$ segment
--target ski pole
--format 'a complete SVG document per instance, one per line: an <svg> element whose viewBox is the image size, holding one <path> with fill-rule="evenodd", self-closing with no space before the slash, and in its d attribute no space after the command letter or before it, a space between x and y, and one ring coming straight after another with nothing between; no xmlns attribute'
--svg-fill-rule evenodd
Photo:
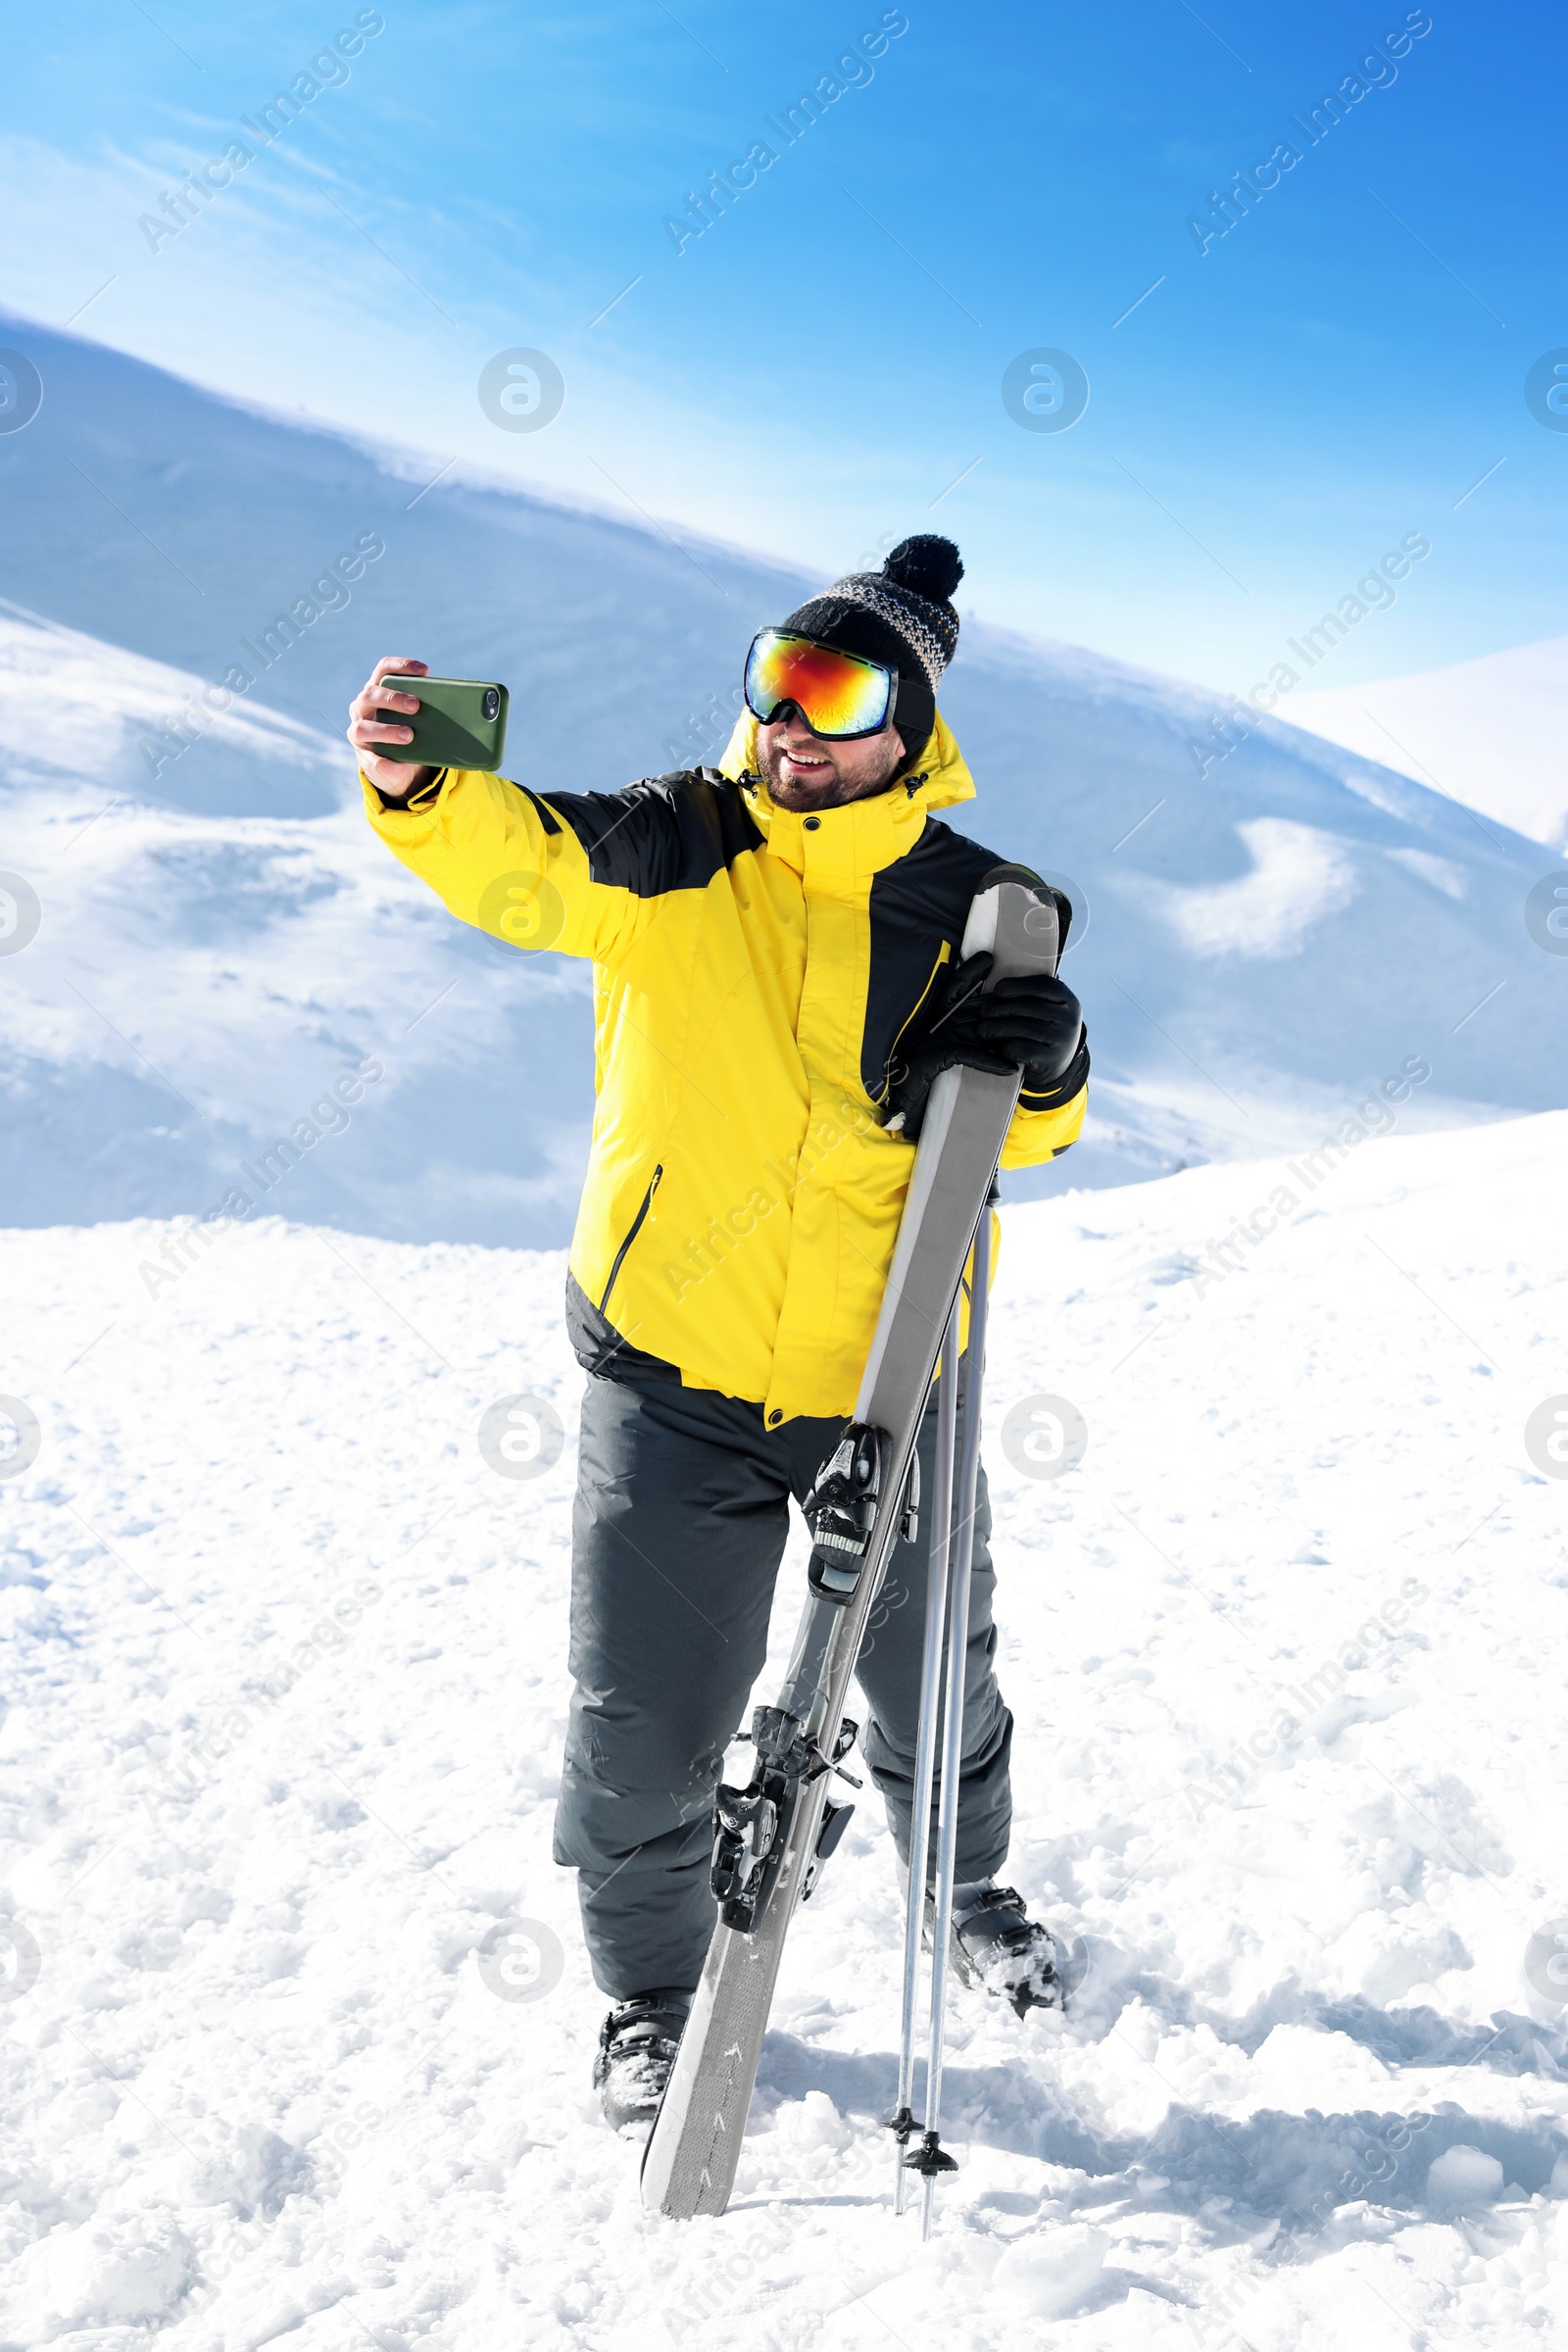
<svg viewBox="0 0 1568 2352"><path fill-rule="evenodd" d="M930 2032L924 2134L920 2153L909 2162L923 2177L922 2240L929 2238L936 2176L958 2168L939 2145L947 1978L956 1865L967 1651L967 1631L979 1462L982 1385L990 1273L991 1224L989 1199L979 1217L973 1248L968 1357L950 1601L947 1679L938 1835L938 1863L934 1904Z"/></svg>
<svg viewBox="0 0 1568 2352"><path fill-rule="evenodd" d="M958 1305L956 1299L943 1340L938 1388L938 1429L933 1495L930 1508L926 1603L907 1892L898 2104L891 2128L896 2135L896 2213L903 2214L906 2205L907 2141L914 2128L911 2108L914 2063L914 2023L925 1898L943 1643L952 1562L952 1533L958 1366Z"/></svg>

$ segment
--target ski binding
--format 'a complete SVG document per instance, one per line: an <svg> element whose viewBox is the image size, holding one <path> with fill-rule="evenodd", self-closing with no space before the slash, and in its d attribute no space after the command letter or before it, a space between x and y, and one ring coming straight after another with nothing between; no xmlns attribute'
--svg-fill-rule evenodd
<svg viewBox="0 0 1568 2352"><path fill-rule="evenodd" d="M760 1706L755 1710L751 1738L758 1758L751 1783L745 1789L721 1783L715 1792L710 1887L725 1925L745 1935L753 1931L787 1842L784 1833L800 1788L830 1769L858 1788L859 1782L842 1770L842 1762L857 1739L859 1727L850 1718L843 1719L831 1758L809 1743L799 1719L780 1707ZM844 1830L853 1807L828 1805L810 1865L811 1883Z"/></svg>

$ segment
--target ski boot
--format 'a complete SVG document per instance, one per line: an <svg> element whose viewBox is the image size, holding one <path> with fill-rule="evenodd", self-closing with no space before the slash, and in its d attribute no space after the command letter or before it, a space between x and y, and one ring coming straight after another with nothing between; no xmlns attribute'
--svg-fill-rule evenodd
<svg viewBox="0 0 1568 2352"><path fill-rule="evenodd" d="M635 1995L612 2009L602 2028L592 2077L607 2120L618 2133L645 2132L654 2122L672 2067L693 1997L690 1991L658 1989Z"/></svg>
<svg viewBox="0 0 1568 2352"><path fill-rule="evenodd" d="M1057 1946L1046 1926L1028 1920L1022 1898L1011 1888L986 1883L955 1887L949 1963L961 1984L1008 2001L1020 2018L1033 2008L1063 2009L1066 1988L1058 1970ZM926 1920L928 1947L935 1908L928 1896Z"/></svg>

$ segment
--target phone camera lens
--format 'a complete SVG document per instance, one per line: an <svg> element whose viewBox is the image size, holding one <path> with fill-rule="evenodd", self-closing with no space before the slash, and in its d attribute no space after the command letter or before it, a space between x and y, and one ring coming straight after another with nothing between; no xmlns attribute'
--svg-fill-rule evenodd
<svg viewBox="0 0 1568 2352"><path fill-rule="evenodd" d="M485 691L482 701L482 710L485 721L492 721L497 717L500 708L500 698L497 690L492 688Z"/></svg>

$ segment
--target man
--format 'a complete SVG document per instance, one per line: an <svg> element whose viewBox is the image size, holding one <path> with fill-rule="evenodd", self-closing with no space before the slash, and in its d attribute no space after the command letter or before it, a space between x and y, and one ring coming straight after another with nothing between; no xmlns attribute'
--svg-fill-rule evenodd
<svg viewBox="0 0 1568 2352"><path fill-rule="evenodd" d="M791 1494L801 1501L853 1408L887 1277L927 1093L938 1071L956 1062L1024 1072L1004 1166L1037 1165L1068 1147L1083 1125L1088 1054L1077 998L1056 978L1004 980L982 997L990 957L957 960L970 900L997 859L933 814L973 796L973 784L934 698L957 641L957 549L927 535L896 548L880 573L846 577L753 641L743 714L719 769L662 776L608 795L542 795L489 773L407 767L376 753L411 738L420 662L385 662L350 709L371 826L463 920L595 961L598 1096L590 1162L568 1265L566 1318L587 1378L574 1523L570 1716L556 1839L557 1861L574 1867L595 1982L612 1997L594 2075L615 2127L645 2127L657 2109L714 1923L709 1884L710 1795L760 1667ZM989 1518L982 1474L970 1612L953 1962L958 1977L1025 2007L1060 2002L1052 1937L996 1880L1008 1848L1010 1719L995 1681ZM907 1871L929 1523L896 1548L858 1675L872 1710L864 1749ZM925 1492L933 1487L935 1409L920 1435Z"/></svg>

